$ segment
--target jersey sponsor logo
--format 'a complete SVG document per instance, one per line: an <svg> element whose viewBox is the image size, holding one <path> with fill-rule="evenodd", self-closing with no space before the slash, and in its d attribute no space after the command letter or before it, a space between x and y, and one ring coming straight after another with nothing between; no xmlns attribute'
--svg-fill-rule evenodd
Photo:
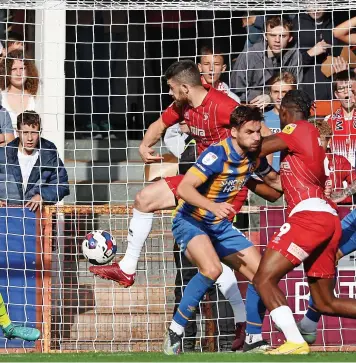
<svg viewBox="0 0 356 363"><path fill-rule="evenodd" d="M190 126L191 133L195 134L196 135L201 137L205 137L205 131L204 129L200 129L194 126Z"/></svg>
<svg viewBox="0 0 356 363"><path fill-rule="evenodd" d="M342 131L344 129L343 126L343 120L336 120L335 125L335 131Z"/></svg>
<svg viewBox="0 0 356 363"><path fill-rule="evenodd" d="M305 252L302 248L296 245L296 244L292 242L288 248L287 251L291 254L297 258L299 259L297 260L304 261L309 255L309 254Z"/></svg>
<svg viewBox="0 0 356 363"><path fill-rule="evenodd" d="M221 186L224 187L222 191L224 193L229 193L235 190L237 190L241 189L244 183L244 181L243 181L235 179L231 180L222 181Z"/></svg>
<svg viewBox="0 0 356 363"><path fill-rule="evenodd" d="M210 153L206 154L202 160L202 163L205 165L212 165L218 158L218 156L212 152L208 152Z"/></svg>
<svg viewBox="0 0 356 363"><path fill-rule="evenodd" d="M280 169L289 170L291 169L290 166L289 162L285 161L284 161L280 163Z"/></svg>
<svg viewBox="0 0 356 363"><path fill-rule="evenodd" d="M288 134L292 134L295 129L298 126L295 124L290 124L286 126L285 126L283 130L281 131L284 133Z"/></svg>

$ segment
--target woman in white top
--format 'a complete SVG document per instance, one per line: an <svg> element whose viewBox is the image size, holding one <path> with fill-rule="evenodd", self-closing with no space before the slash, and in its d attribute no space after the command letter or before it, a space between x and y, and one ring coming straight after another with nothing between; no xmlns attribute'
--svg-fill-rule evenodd
<svg viewBox="0 0 356 363"><path fill-rule="evenodd" d="M0 85L2 101L1 102L2 106L9 112L14 129L16 128L17 116L27 110L36 111L36 96L39 84L38 72L34 60L24 58L24 54L22 50L15 50L7 54L8 55L0 62Z"/></svg>

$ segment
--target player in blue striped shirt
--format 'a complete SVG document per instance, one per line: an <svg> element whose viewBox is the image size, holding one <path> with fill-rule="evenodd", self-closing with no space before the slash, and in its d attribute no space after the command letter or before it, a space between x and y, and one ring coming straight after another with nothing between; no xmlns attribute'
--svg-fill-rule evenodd
<svg viewBox="0 0 356 363"><path fill-rule="evenodd" d="M218 144L212 145L202 153L195 164L186 174L178 189L178 193L183 200L180 200L174 220L172 229L175 240L190 261L198 267L199 271L188 284L185 290L184 295L165 338L163 350L167 354L179 354L181 347L181 338L185 326L207 290L212 286L222 272L221 261L240 272L251 282L258 268L261 256L259 252L252 243L237 229L229 222L228 218L236 213L231 203L239 191L245 184L258 167L259 175L276 181L278 186L278 175L268 164L266 160L260 161L258 156L261 139L261 122L263 118L259 109L245 106L240 106L233 111L230 118L231 136ZM269 348L268 343L262 340L261 331L262 319L259 315L259 307L263 313L264 307L252 285L250 291L254 303L247 305L247 324L249 324L249 306L254 306L253 316L259 323L252 323L258 326L259 336L256 342L251 341L251 347L245 347L244 352L258 347L259 351Z"/></svg>

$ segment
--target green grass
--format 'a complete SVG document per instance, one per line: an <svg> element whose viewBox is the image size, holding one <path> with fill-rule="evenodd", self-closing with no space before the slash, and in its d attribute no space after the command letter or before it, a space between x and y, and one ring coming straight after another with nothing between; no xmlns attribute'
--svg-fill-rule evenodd
<svg viewBox="0 0 356 363"><path fill-rule="evenodd" d="M307 356L283 356L275 357L257 354L221 353L188 353L177 356L166 356L161 353L90 353L68 354L70 353L46 354L31 353L25 354L8 354L0 355L0 362L352 362L356 362L356 353L336 352L331 353L312 353Z"/></svg>

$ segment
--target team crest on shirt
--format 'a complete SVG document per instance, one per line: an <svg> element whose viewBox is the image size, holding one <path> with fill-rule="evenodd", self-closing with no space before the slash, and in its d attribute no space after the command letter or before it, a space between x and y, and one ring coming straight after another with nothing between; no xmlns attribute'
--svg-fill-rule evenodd
<svg viewBox="0 0 356 363"><path fill-rule="evenodd" d="M288 134L292 134L295 129L298 126L295 124L290 124L286 126L285 126L283 130L281 131L284 133Z"/></svg>
<svg viewBox="0 0 356 363"><path fill-rule="evenodd" d="M209 119L209 114L208 113L204 113L203 116L203 120L206 121Z"/></svg>
<svg viewBox="0 0 356 363"><path fill-rule="evenodd" d="M218 158L218 156L212 152L208 152L210 153L206 154L202 160L202 163L205 165L212 165Z"/></svg>

